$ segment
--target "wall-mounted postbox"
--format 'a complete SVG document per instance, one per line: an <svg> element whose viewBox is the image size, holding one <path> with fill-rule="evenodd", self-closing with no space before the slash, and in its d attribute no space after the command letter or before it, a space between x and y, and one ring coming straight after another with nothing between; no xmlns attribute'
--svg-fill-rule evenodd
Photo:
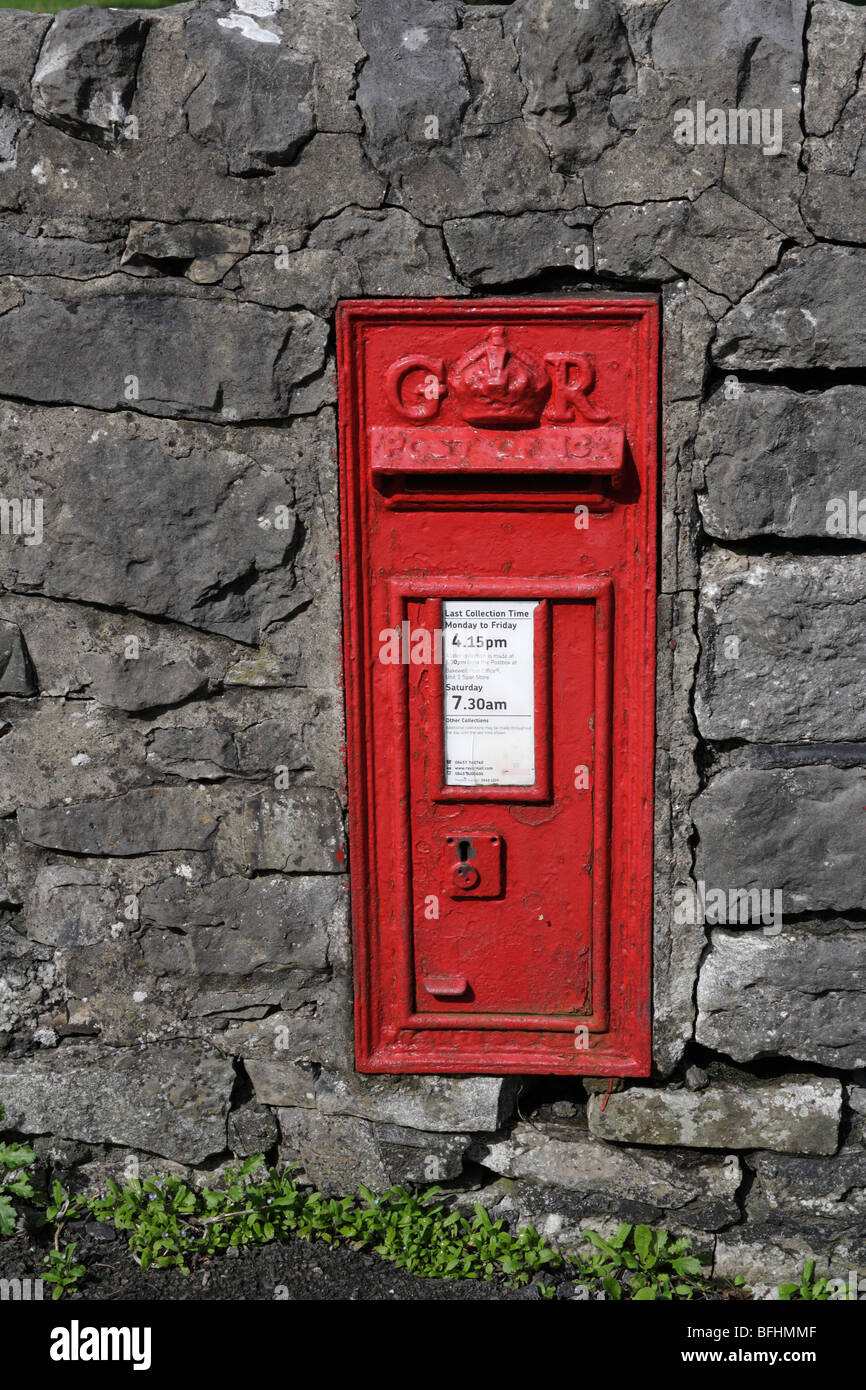
<svg viewBox="0 0 866 1390"><path fill-rule="evenodd" d="M364 1072L648 1074L650 1063L650 965L658 320L655 300L386 300L343 303L339 318L342 549L357 1063Z"/></svg>

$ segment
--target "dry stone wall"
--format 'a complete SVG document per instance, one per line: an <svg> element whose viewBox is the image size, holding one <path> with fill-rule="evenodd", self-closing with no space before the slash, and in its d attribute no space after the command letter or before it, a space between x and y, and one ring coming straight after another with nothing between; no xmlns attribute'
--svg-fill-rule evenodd
<svg viewBox="0 0 866 1390"><path fill-rule="evenodd" d="M808 1253L837 1276L866 1270L866 913L863 650L866 627L866 10L835 0L519 0L504 6L432 0L206 0L157 12L0 13L0 1097L11 1129L34 1138L46 1169L83 1188L122 1172L205 1171L255 1151L297 1162L325 1190L444 1181L484 1192L491 1209L575 1244L582 1225L641 1219L691 1233L718 1271L768 1281L795 1274ZM607 1083L492 1077L361 1078L354 1072L343 777L333 318L342 297L467 295L656 291L664 306L664 473L659 624L654 1076L601 1098Z"/></svg>

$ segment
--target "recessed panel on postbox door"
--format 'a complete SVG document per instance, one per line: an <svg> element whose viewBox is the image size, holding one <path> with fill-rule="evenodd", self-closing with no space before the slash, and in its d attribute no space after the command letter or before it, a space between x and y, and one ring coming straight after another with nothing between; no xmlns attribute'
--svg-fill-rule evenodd
<svg viewBox="0 0 866 1390"><path fill-rule="evenodd" d="M653 763L657 315L654 299L359 301L340 306L341 543L358 1068L368 1072L648 1074L650 1062L651 806Z"/></svg>

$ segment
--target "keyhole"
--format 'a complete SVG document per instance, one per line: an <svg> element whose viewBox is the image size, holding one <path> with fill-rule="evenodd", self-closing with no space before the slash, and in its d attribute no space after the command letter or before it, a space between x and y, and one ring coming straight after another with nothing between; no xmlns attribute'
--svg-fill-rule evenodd
<svg viewBox="0 0 866 1390"><path fill-rule="evenodd" d="M475 852L471 840L466 838L458 840L457 844L458 858L461 863L465 863L472 858L474 858Z"/></svg>

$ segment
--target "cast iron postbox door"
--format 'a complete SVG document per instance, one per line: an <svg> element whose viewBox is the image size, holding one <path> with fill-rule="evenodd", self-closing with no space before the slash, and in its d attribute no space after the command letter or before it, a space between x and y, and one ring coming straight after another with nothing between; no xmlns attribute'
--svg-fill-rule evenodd
<svg viewBox="0 0 866 1390"><path fill-rule="evenodd" d="M650 984L658 316L653 298L344 302L339 313L342 562L357 1064L365 1072L648 1074L650 1066Z"/></svg>

